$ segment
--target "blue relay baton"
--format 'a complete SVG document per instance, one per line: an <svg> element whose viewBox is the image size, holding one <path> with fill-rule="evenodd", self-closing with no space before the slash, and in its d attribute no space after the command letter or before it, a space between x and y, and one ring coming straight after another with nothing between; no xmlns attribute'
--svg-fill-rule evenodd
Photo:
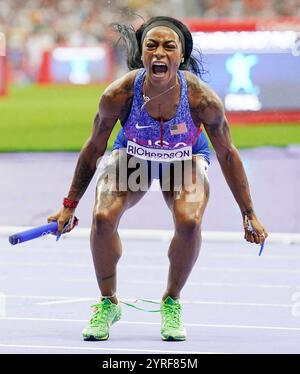
<svg viewBox="0 0 300 374"><path fill-rule="evenodd" d="M14 245L27 241L41 237L50 234L56 234L57 236L57 240L60 238L61 234L65 233L66 231L70 226L73 230L73 228L78 225L79 221L77 217L73 216L67 223L65 223L62 233L58 233L58 224L55 220L47 224L30 229L18 233L12 234L14 235L9 236L9 240L10 244Z"/></svg>
<svg viewBox="0 0 300 374"><path fill-rule="evenodd" d="M40 237L50 234L54 234L57 232L58 226L57 222L53 220L53 222L30 229L18 233L12 234L14 235L9 236L9 240L10 244L14 245L27 241Z"/></svg>
<svg viewBox="0 0 300 374"><path fill-rule="evenodd" d="M259 256L261 256L262 253L264 248L265 242L266 241L263 241L260 248Z"/></svg>

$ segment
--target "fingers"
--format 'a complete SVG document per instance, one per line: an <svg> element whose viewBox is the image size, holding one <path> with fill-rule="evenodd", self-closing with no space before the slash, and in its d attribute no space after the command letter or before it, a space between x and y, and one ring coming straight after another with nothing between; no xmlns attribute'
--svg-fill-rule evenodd
<svg viewBox="0 0 300 374"><path fill-rule="evenodd" d="M57 220L58 226L58 232L62 233L64 228L65 223L69 221L61 218Z"/></svg>
<svg viewBox="0 0 300 374"><path fill-rule="evenodd" d="M51 222L55 222L57 221L59 216L56 214L51 216L50 215L47 219L48 224L49 223ZM52 235L56 235L56 233L52 233Z"/></svg>
<svg viewBox="0 0 300 374"><path fill-rule="evenodd" d="M71 231L74 227L78 225L79 221L77 217L72 215L69 219L68 221L64 221L64 224L61 233L67 233Z"/></svg>
<svg viewBox="0 0 300 374"><path fill-rule="evenodd" d="M251 233L245 229L245 233L244 237L246 241L251 242L252 238Z"/></svg>
<svg viewBox="0 0 300 374"><path fill-rule="evenodd" d="M265 241L268 236L268 234L262 226L261 230L258 231L258 230L255 231L256 237L256 242L257 244L261 244Z"/></svg>
<svg viewBox="0 0 300 374"><path fill-rule="evenodd" d="M57 222L58 226L58 232L60 232L61 233L66 222L68 222L70 218L68 217L66 218L60 215L62 214L58 213L54 215L48 217L48 223L53 222L53 221Z"/></svg>
<svg viewBox="0 0 300 374"><path fill-rule="evenodd" d="M260 233L256 231L253 231L245 230L245 234L244 237L246 241L257 244L262 244L268 236L268 234L264 231Z"/></svg>
<svg viewBox="0 0 300 374"><path fill-rule="evenodd" d="M64 222L63 228L62 229L62 233L67 233L71 231L74 227L73 222L73 218L75 217L71 216L68 221Z"/></svg>
<svg viewBox="0 0 300 374"><path fill-rule="evenodd" d="M55 221L57 222L58 226L57 234L58 233L63 233L70 232L78 223L78 218L73 215L73 211L67 210L64 209L55 214L48 217L47 219L48 223Z"/></svg>
<svg viewBox="0 0 300 374"><path fill-rule="evenodd" d="M47 219L48 224L49 223L55 221L57 221L57 216L55 215L51 215L53 216L49 216Z"/></svg>
<svg viewBox="0 0 300 374"><path fill-rule="evenodd" d="M260 222L255 217L251 219L246 215L243 220L243 224L245 232L245 233L244 237L246 241L257 244L262 244L268 236L268 235L266 231Z"/></svg>

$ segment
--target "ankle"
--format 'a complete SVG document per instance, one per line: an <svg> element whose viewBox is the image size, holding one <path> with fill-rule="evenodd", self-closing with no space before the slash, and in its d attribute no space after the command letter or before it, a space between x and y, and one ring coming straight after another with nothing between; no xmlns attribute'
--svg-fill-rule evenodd
<svg viewBox="0 0 300 374"><path fill-rule="evenodd" d="M174 300L178 300L180 297L180 295L175 293L169 292L167 292L163 295L162 300L163 301L165 301L167 297L171 297Z"/></svg>
<svg viewBox="0 0 300 374"><path fill-rule="evenodd" d="M114 304L118 304L118 300L115 294L114 294L110 296L102 295L101 297L101 301L105 300L103 299L108 299Z"/></svg>

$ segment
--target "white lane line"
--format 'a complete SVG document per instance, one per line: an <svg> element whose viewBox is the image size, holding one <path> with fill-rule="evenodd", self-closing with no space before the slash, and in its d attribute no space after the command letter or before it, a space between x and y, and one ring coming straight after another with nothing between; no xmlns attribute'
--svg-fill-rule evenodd
<svg viewBox="0 0 300 374"><path fill-rule="evenodd" d="M279 273L300 274L300 270L298 269L267 268L246 268L236 267L238 268L230 267L207 267L203 266L202 267L200 263L194 267L201 272L223 272L246 273ZM7 262L1 261L0 264L2 266L18 266L25 267L23 266L34 267L54 267L77 268L85 268L92 269L93 267L92 263L90 264L70 264L60 263L38 262ZM117 267L122 270L126 269L143 270L168 270L168 265L137 265L121 264Z"/></svg>
<svg viewBox="0 0 300 374"><path fill-rule="evenodd" d="M222 258L227 259L238 259L257 260L257 253L248 254L244 253L240 253L241 251L237 253L219 253L214 247L213 253L209 251L203 247L203 251L201 253L201 260L206 259ZM152 258L165 259L166 253L166 249L159 251L159 249L150 253L141 251L137 251L126 248L126 252L125 257L131 257ZM267 260L270 261L283 260L287 260L291 261L300 260L300 255L294 253L290 251L285 251L285 255L281 254L268 253ZM77 255L86 257L89 253L87 248L77 249L63 248L63 255ZM62 249L57 250L53 248L43 248L42 250L43 254L50 254L52 255L57 254L62 255ZM41 254L41 248L30 248L30 254ZM3 252L10 253L15 249L13 248L3 249ZM17 249L14 250L18 251Z"/></svg>
<svg viewBox="0 0 300 374"><path fill-rule="evenodd" d="M270 326L244 325L220 324L211 324L189 323L185 323L185 326L192 327L216 328L220 328L248 329L269 330L288 331L295 331L300 332L300 327L296 327ZM30 321L47 322L80 323L87 323L89 320L68 319L42 318L18 317L0 317L0 322L1 320L12 321ZM151 326L155 325L160 326L160 322L147 322L125 321L119 321L118 324L131 325L136 325Z"/></svg>
<svg viewBox="0 0 300 374"><path fill-rule="evenodd" d="M299 286L293 285L269 284L246 283L238 282L234 283L226 282L202 282L188 281L187 286L190 287L205 287L219 288L217 287L225 288L223 287L232 288L245 288L272 289L300 289L300 284ZM165 280L158 281L144 280L139 279L133 280L127 280L125 279L121 282L125 284L144 285L165 285ZM91 283L95 284L96 280L92 278L64 278L59 280L60 282L73 283ZM38 278L30 277L15 277L14 279L20 282L27 281L36 281ZM4 276L3 280L7 280L8 278Z"/></svg>
<svg viewBox="0 0 300 374"><path fill-rule="evenodd" d="M225 288L223 287L242 288L248 287L251 288L274 289L300 289L300 286L292 285L284 285L262 284L252 284L237 282L238 283L216 282L199 282L187 281L187 287L191 286L192 287L218 287ZM137 286L140 284L143 285L165 285L165 281L145 281L139 279L135 280L122 280L123 283L133 284ZM70 283L95 283L95 279L87 278L65 278L60 281Z"/></svg>
<svg viewBox="0 0 300 374"><path fill-rule="evenodd" d="M189 304L202 305L219 305L230 306L253 307L260 307L281 308L291 308L294 306L291 304L280 304L258 303L235 302L221 301L188 301L182 300L181 303L185 305ZM52 305L59 304L76 303L84 301L92 301L96 299L94 298L83 298L81 299L77 299L61 301L45 302L37 303L37 305ZM119 298L120 302L133 302L137 299L125 299ZM158 299L157 302L159 302Z"/></svg>
<svg viewBox="0 0 300 374"><path fill-rule="evenodd" d="M275 289L295 289L295 285L285 285L263 284L254 284L244 283L236 282L238 283L218 282L200 282L188 281L187 286L196 287L222 287L243 288L248 287L252 288ZM160 285L165 285L165 281L158 281L136 280L122 280L122 283L134 284L137 285L141 284L143 285L147 284ZM62 280L65 281L72 282L72 281L76 282L76 279L67 278ZM96 282L91 279L85 279L89 282Z"/></svg>
<svg viewBox="0 0 300 374"><path fill-rule="evenodd" d="M168 241L174 236L174 230L132 229L119 229L118 231L122 239L133 240L156 241L154 240L164 241ZM202 231L202 236L204 241L218 242L225 243L223 242L240 243L244 242L242 231L235 232L225 231L206 231ZM267 241L269 243L284 244L295 244L300 243L300 233L269 233ZM77 228L70 234L65 236L64 239L85 238L89 238L90 234L90 228ZM0 236L7 236L17 232L24 231L33 227L7 226L0 226ZM43 239L45 240L49 239L53 240L50 236Z"/></svg>
<svg viewBox="0 0 300 374"><path fill-rule="evenodd" d="M91 301L95 299L96 298L72 298L74 299L69 299L54 301L50 301L40 302L36 304L39 305L46 306L50 305L65 304L72 303L76 303L84 301Z"/></svg>
<svg viewBox="0 0 300 374"><path fill-rule="evenodd" d="M89 321L87 320L71 319L53 318L43 318L25 317L0 317L0 322L1 320L14 321L29 321L48 322L61 322L66 323L86 323Z"/></svg>
<svg viewBox="0 0 300 374"><path fill-rule="evenodd" d="M5 297L8 298L17 298L34 299L43 299L50 300L52 299L57 300L61 300L74 299L74 297L68 296L59 296L35 295L25 295L5 294Z"/></svg>
<svg viewBox="0 0 300 374"><path fill-rule="evenodd" d="M204 243L203 248L201 255L201 260L208 259L213 259L217 258L226 259L257 260L257 254L254 250L252 253L243 253L243 251L237 250L233 250L237 253L223 253L218 250L217 251L214 247L213 252L206 249ZM126 248L126 254L124 255L127 259L129 257L148 258L165 259L166 253L167 248L160 250L158 249L150 253L143 251L137 251ZM81 257L89 255L88 248L76 249L64 248L62 253L62 249L44 248L41 245L43 254L75 255L79 255ZM300 260L300 256L292 251L285 251L285 254L280 254L268 253L267 260L270 261L280 261L284 260L291 261ZM41 248L30 248L30 254L41 254ZM2 251L10 254L14 250L19 251L19 249L9 248Z"/></svg>
<svg viewBox="0 0 300 374"><path fill-rule="evenodd" d="M232 306L255 307L260 307L283 308L292 308L293 304L268 303L263 303L231 301L214 301L192 300L181 300L181 303L185 305L191 304L194 305L221 305ZM22 295L5 295L6 298L44 299L48 300L51 299L55 299L52 301L43 301L36 304L43 306L61 304L76 303L84 301L95 301L97 299L94 297L76 298L68 297L60 297L34 296L26 295L28 296ZM119 297L120 302L131 302L131 303L136 301L136 299L130 298L123 298ZM158 300L152 300L158 303L161 301L157 299Z"/></svg>
<svg viewBox="0 0 300 374"><path fill-rule="evenodd" d="M238 302L208 301L181 301L182 304L211 305L237 306L246 307L260 307L283 308L291 308L294 306L291 304L278 304L256 303L248 303ZM37 303L37 305L41 305L45 306L50 305L65 304L72 303L76 303L84 301L92 301L96 299L94 298L81 298L83 299L79 299L67 300L57 301L45 302ZM134 299L120 299L120 302L133 302L136 300Z"/></svg>
<svg viewBox="0 0 300 374"><path fill-rule="evenodd" d="M7 348L15 348L38 349L51 349L76 350L99 351L106 351L107 353L114 352L128 352L135 353L133 352L146 353L161 353L184 354L231 354L229 353L210 352L192 351L168 350L157 350L145 349L133 348L129 349L121 348L112 348L108 345L107 348L99 347L87 347L79 346L75 347L67 346L50 346L36 345L4 344L0 344L0 347ZM103 344L103 342L100 343Z"/></svg>
<svg viewBox="0 0 300 374"><path fill-rule="evenodd" d="M203 266L202 267L200 263L194 267L201 272L223 272L246 273L281 273L300 274L300 269L293 269L271 268L263 268L255 267L257 268L227 267L207 267ZM120 265L120 269L132 269L139 270L137 269L146 270L167 270L169 266L159 265Z"/></svg>
<svg viewBox="0 0 300 374"><path fill-rule="evenodd" d="M289 304L282 304L262 303L238 302L218 301L182 301L183 304L190 304L209 305L219 305L236 306L255 307L263 307L282 308L292 308L293 305Z"/></svg>
<svg viewBox="0 0 300 374"><path fill-rule="evenodd" d="M232 253L228 254L218 253L211 253L207 254L203 254L202 257L208 259L212 258L229 259L238 259L257 260L257 253L249 254L236 254ZM273 260L289 260L291 261L300 260L300 256L295 254L285 255L273 254L269 254L268 252L267 259L268 261Z"/></svg>
<svg viewBox="0 0 300 374"><path fill-rule="evenodd" d="M89 264L77 264L75 263L71 264L69 263L67 264L55 262L27 262L4 261L0 261L0 266L12 266L31 267L39 267L37 268L44 267L56 267L75 268L88 268L92 267L92 262L89 266Z"/></svg>
<svg viewBox="0 0 300 374"><path fill-rule="evenodd" d="M248 329L254 329L271 330L275 330L294 331L300 331L300 327L293 327L271 326L267 326L245 325L241 325L213 324L204 324L188 323L183 324L186 326L193 327L198 327L217 328L221 328ZM117 323L131 324L135 325L136 324L147 325L150 323L148 322L138 322L138 323L130 321L120 321ZM151 323L151 325L160 325L160 323Z"/></svg>

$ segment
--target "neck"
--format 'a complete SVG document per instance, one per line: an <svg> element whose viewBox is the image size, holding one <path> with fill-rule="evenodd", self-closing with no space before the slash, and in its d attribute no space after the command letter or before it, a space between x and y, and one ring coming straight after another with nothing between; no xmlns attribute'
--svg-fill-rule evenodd
<svg viewBox="0 0 300 374"><path fill-rule="evenodd" d="M176 76L167 82L153 82L148 79L147 80L147 76L145 77L144 86L144 90L148 91L146 92L151 92L152 96L154 94L158 94L177 84L178 83L177 76Z"/></svg>

